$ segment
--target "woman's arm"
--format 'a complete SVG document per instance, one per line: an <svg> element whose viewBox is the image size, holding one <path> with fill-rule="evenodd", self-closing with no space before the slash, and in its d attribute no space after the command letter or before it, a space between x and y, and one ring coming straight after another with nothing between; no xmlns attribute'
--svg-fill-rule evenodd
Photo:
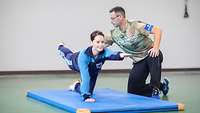
<svg viewBox="0 0 200 113"><path fill-rule="evenodd" d="M123 57L127 57L131 56L131 54L120 52L114 52L107 48L105 48L105 54L106 60L122 60L125 58Z"/></svg>
<svg viewBox="0 0 200 113"><path fill-rule="evenodd" d="M88 56L86 55L84 50L83 50L81 51L80 52L78 58L78 64L80 72L81 80L81 84L80 88L81 94L83 97L85 101L88 97L89 99L91 94L89 93L90 83L90 79L89 70L88 66L89 62Z"/></svg>

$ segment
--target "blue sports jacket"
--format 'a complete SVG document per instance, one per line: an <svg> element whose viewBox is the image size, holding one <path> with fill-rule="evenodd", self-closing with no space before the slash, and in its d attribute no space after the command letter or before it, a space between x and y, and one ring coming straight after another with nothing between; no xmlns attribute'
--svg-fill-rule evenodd
<svg viewBox="0 0 200 113"><path fill-rule="evenodd" d="M74 54L72 58L73 70L80 72L81 78L81 85L80 87L81 95L91 95L90 88L91 77L92 78L96 78L98 75L101 69L103 64L104 64L105 60L122 60L124 59L120 57L120 53L122 52L114 52L107 48L106 48L96 56L95 57L92 53L92 46L91 46L86 49L81 50L81 51ZM95 80L94 82L96 82L96 79Z"/></svg>

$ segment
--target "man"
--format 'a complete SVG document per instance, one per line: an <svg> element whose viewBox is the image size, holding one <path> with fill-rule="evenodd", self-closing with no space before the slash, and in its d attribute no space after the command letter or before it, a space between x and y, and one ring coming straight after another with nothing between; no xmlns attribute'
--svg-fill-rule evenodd
<svg viewBox="0 0 200 113"><path fill-rule="evenodd" d="M162 91L164 95L167 95L169 88L168 86L169 82L165 77L164 81L162 83L160 82L161 78L161 65L163 58L161 51L159 50L161 38L162 33L159 27L139 21L129 21L126 19L125 10L121 7L118 6L113 8L109 11L111 15L111 22L115 28L111 30L111 36L107 36L106 44L108 45L108 46L113 44L111 43L115 43L125 52L131 54L130 58L133 60L133 66L129 74L128 87L128 93L131 93L150 97L154 97L159 98L159 92ZM149 74L149 72L151 76L150 83L146 85L146 80Z"/></svg>

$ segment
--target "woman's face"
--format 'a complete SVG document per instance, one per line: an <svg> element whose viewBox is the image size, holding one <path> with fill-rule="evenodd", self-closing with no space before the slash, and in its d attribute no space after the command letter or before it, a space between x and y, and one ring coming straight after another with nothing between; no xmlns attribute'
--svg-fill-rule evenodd
<svg viewBox="0 0 200 113"><path fill-rule="evenodd" d="M103 50L105 46L105 40L103 36L101 35L97 35L92 42L93 48L94 49L98 52L104 51Z"/></svg>

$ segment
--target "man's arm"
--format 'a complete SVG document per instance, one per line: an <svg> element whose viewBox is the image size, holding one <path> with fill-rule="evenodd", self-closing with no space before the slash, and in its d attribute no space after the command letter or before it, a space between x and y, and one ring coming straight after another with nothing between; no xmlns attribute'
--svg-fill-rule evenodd
<svg viewBox="0 0 200 113"><path fill-rule="evenodd" d="M138 23L138 29L144 33L150 35L148 34L153 34L154 38L153 48L152 48L148 51L150 55L150 56L155 57L159 55L159 51L161 39L162 32L158 26L154 26L149 24L143 23Z"/></svg>
<svg viewBox="0 0 200 113"><path fill-rule="evenodd" d="M105 47L112 46L113 42L111 35L111 33L109 33L109 34L105 36Z"/></svg>
<svg viewBox="0 0 200 113"><path fill-rule="evenodd" d="M161 39L162 32L158 26L154 26L151 32L153 35L154 33L154 42L153 47L154 48L150 49L149 54L150 52L150 56L155 57L159 55L159 51Z"/></svg>

